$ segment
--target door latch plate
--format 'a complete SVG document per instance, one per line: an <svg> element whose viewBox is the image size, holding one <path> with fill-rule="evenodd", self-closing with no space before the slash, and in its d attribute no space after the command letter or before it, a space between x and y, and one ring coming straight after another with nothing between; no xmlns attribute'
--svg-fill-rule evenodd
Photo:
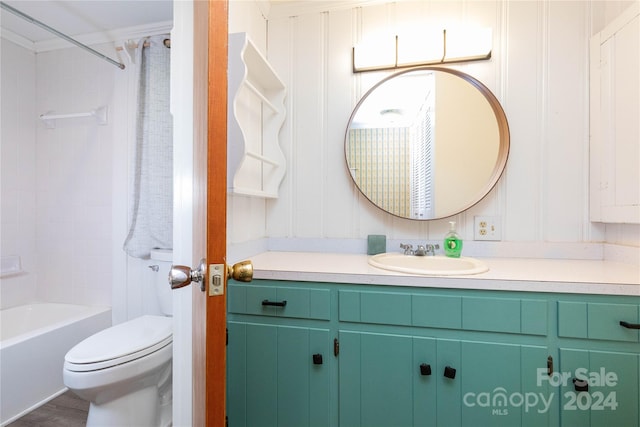
<svg viewBox="0 0 640 427"><path fill-rule="evenodd" d="M224 276L226 273L226 264L210 264L209 269L209 296L217 296L224 295Z"/></svg>

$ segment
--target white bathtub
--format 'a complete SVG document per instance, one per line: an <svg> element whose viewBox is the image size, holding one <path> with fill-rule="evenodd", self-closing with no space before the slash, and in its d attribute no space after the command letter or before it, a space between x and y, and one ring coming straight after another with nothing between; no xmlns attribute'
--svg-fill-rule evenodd
<svg viewBox="0 0 640 427"><path fill-rule="evenodd" d="M111 325L111 309L107 307L93 307L69 304L49 303L39 303L0 310L0 425L4 426L67 390L62 382L62 369L65 355L68 350L83 339Z"/></svg>

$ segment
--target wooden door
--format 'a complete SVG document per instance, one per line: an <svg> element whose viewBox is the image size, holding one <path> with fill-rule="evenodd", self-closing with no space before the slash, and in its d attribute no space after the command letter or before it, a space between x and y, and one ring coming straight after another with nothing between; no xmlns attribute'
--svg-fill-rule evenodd
<svg viewBox="0 0 640 427"><path fill-rule="evenodd" d="M226 264L226 154L227 75L228 0L194 1L194 117L194 147L205 145L206 156L200 158L206 162L207 177L206 186L199 186L206 194L206 227L207 243L206 256L207 264ZM208 283L203 293L198 286L193 286L193 426L203 426L212 427L225 425L225 381L226 295L208 296ZM194 163L198 157L198 151L194 150ZM226 289L226 276L223 283Z"/></svg>

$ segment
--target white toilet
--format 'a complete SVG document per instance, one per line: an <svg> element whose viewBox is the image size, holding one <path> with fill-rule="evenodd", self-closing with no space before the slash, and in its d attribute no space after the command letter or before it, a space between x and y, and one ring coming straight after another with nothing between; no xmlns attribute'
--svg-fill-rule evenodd
<svg viewBox="0 0 640 427"><path fill-rule="evenodd" d="M172 318L166 316L146 315L116 325L92 335L75 346L66 354L63 371L63 383L78 396L90 402L87 427L102 426L168 427L172 425ZM171 251L152 251L149 275L153 277L159 298L159 304L163 313L171 315L171 291L167 279L171 263Z"/></svg>

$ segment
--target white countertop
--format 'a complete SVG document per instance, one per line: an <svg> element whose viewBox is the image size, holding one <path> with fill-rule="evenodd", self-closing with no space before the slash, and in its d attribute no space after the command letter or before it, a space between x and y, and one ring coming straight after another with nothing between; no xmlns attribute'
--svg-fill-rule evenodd
<svg viewBox="0 0 640 427"><path fill-rule="evenodd" d="M627 295L640 296L640 265L635 265L609 261L509 258L479 258L489 266L489 271L481 274L452 276L429 276L400 273L376 268L368 264L368 255L358 254L301 252L264 252L251 258L254 268L254 278L261 279L326 282L444 288L502 290L565 293Z"/></svg>

